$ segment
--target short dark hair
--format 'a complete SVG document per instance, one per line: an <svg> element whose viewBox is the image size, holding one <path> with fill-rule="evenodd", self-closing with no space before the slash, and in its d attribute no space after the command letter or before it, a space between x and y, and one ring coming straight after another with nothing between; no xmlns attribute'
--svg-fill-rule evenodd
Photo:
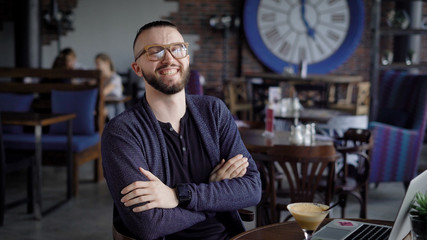
<svg viewBox="0 0 427 240"><path fill-rule="evenodd" d="M137 39L142 32L151 28L156 27L171 27L177 29L178 29L176 25L168 21L160 20L158 21L154 21L146 24L139 29L134 39L133 43L133 47L134 49L135 45Z"/></svg>

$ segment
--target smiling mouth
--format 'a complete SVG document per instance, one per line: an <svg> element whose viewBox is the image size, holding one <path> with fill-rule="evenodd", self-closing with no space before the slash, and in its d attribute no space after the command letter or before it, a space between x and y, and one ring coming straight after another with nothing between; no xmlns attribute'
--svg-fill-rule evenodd
<svg viewBox="0 0 427 240"><path fill-rule="evenodd" d="M167 75L165 76L169 75L172 75L178 72L178 69L167 69L163 70L159 70L159 73L162 75Z"/></svg>

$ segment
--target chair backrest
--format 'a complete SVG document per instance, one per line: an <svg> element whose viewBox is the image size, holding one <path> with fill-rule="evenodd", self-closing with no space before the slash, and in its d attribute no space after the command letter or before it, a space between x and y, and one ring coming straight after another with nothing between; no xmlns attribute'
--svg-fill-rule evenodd
<svg viewBox="0 0 427 240"><path fill-rule="evenodd" d="M358 115L367 114L369 113L370 99L370 82L361 82L356 86L358 87L356 99L355 110L355 114Z"/></svg>
<svg viewBox="0 0 427 240"><path fill-rule="evenodd" d="M416 129L425 128L427 116L427 75L408 74L407 72L387 71L382 74L380 79L379 106L382 106L378 111L375 121L384 123L403 128L412 129Z"/></svg>
<svg viewBox="0 0 427 240"><path fill-rule="evenodd" d="M370 130L366 129L362 129L350 128L344 134L342 138L337 139L335 143L337 152L342 153L344 160L344 166L340 170L337 175L338 177L342 177L345 182L345 178L349 176L355 178L359 184L363 184L367 182L369 177L369 171L370 167L369 160L369 154L372 147L372 135ZM356 165L356 171L349 174L347 154L352 154L357 156L358 162Z"/></svg>
<svg viewBox="0 0 427 240"><path fill-rule="evenodd" d="M80 91L97 89L97 93L102 93L103 82L100 76L100 71L96 70L75 70L53 69L40 69L18 68L0 68L0 78L5 78L10 80L8 81L4 81L0 83L0 92L9 93L28 94L33 94L40 97L34 99L31 111L44 111L51 112L51 107L50 98L46 99L43 96L49 95L53 90L62 91ZM95 123L96 127L101 135L104 127L105 120L104 109L104 98L103 94L97 94L94 114L96 114ZM84 84L78 84L64 83L62 79L85 78L91 81ZM15 81L15 79L23 79L28 78L35 79L34 83L27 83ZM40 81L43 79L47 79L49 81Z"/></svg>
<svg viewBox="0 0 427 240"><path fill-rule="evenodd" d="M249 96L247 83L244 78L233 78L233 79L226 81L224 85L224 99L231 113L236 117L238 112L241 113L240 119L252 120L253 111L253 107Z"/></svg>
<svg viewBox="0 0 427 240"><path fill-rule="evenodd" d="M272 219L269 218L273 217L269 215L267 209L269 209L269 200L271 196L271 184L269 176L269 161L265 159L267 156L263 153L251 153L252 156L256 164L257 168L259 172L262 185L262 191L261 198L260 202L256 205L256 226L258 227L272 223Z"/></svg>
<svg viewBox="0 0 427 240"><path fill-rule="evenodd" d="M226 82L224 92L225 102L231 106L235 106L239 103L249 103L249 97L247 87L247 83L244 78L235 78Z"/></svg>
<svg viewBox="0 0 427 240"><path fill-rule="evenodd" d="M334 169L334 164L338 157L338 156L333 145L301 146L293 145L276 145L270 149L267 153L269 157L269 161L274 161L278 163L283 170L288 181L290 193L291 202L310 202L314 201L315 193L318 193L319 184L323 179L327 178L327 188L324 203L330 204L333 189ZM269 171L271 176L276 171Z"/></svg>
<svg viewBox="0 0 427 240"><path fill-rule="evenodd" d="M422 143L424 138L427 121L427 75L415 75L405 72L387 71L382 74L380 79L379 108L374 121L369 123L369 127L372 131L373 135L373 147L371 153L371 164L370 181L375 183L401 181L409 183L417 174L418 160L420 156Z"/></svg>
<svg viewBox="0 0 427 240"><path fill-rule="evenodd" d="M345 145L348 146L349 141L350 142L354 145L352 146L359 146L363 144L368 144L370 143L371 135L371 131L367 129L361 129L351 128L344 132L344 134L342 140L343 140Z"/></svg>

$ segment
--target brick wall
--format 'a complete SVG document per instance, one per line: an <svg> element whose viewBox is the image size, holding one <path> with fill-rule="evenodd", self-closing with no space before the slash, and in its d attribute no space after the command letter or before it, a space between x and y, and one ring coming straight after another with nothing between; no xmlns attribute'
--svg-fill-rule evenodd
<svg viewBox="0 0 427 240"><path fill-rule="evenodd" d="M240 16L243 9L244 0L202 0L198 1L188 0L168 0L179 2L179 12L169 15L164 18L175 23L183 34L198 34L200 38L198 44L202 48L192 55L193 61L192 68L198 70L210 82L220 82L222 79L223 63L227 64L227 69L226 78L234 77L246 71L265 71L264 66L259 62L250 49L246 42L242 26L238 29L232 29L230 31L227 43L229 48L227 57L224 63L224 52L225 36L224 31L212 28L209 24L209 19L215 15L229 15Z"/></svg>
<svg viewBox="0 0 427 240"><path fill-rule="evenodd" d="M191 56L195 62L191 67L200 71L205 77L207 81L212 82L221 81L222 77L223 63L228 64L227 78L233 77L245 72L251 71L256 72L265 71L269 71L254 55L251 50L246 41L243 29L232 31L228 40L229 48L229 52L227 60L223 61L224 36L223 31L213 29L209 24L209 19L214 15L222 15L226 14L231 15L241 16L244 4L244 0L201 0L197 1L191 0L167 0L174 1L179 3L179 12L164 17L178 25L182 33L187 34L197 34L201 37L199 41L200 49ZM365 4L365 30L359 45L352 56L343 64L331 72L337 74L357 74L362 75L365 79L369 81L371 45L371 18L372 0L364 0ZM387 8L393 6L385 6L382 12L382 16L386 14ZM427 59L426 53L423 53L421 59ZM427 4L424 4L425 13L427 13ZM427 44L422 44L424 50L427 46ZM383 42L383 44L392 44L389 42ZM422 41L427 42L425 36Z"/></svg>

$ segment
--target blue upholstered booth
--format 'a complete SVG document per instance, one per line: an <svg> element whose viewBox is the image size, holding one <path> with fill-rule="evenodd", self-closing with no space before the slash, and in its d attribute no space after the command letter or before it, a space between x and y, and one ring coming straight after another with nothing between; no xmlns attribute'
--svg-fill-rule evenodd
<svg viewBox="0 0 427 240"><path fill-rule="evenodd" d="M103 180L100 149L100 137L105 123L104 108L104 98L102 92L103 83L99 71L91 70L36 69L16 68L0 68L0 78L23 78L27 77L50 80L31 83L25 83L13 81L0 82L0 98L5 97L4 103L12 101L11 94L24 98L19 106L25 111L31 111L39 113L55 113L60 114L73 113L77 116L72 123L72 188L72 194L77 196L79 179L78 180L79 166L90 161L95 161L94 169L95 181ZM43 154L42 155L43 164L67 165L67 125L63 123L50 125L48 129L44 129L41 137ZM24 132L18 128L13 131L5 131L3 135L4 145L7 150L31 151L35 150L35 136L33 132ZM76 84L64 83L57 80L65 78L80 78L90 80L83 84ZM0 109L4 111L15 111L20 108L15 106L11 109ZM21 103L26 103L24 108ZM10 107L8 103L5 107Z"/></svg>
<svg viewBox="0 0 427 240"><path fill-rule="evenodd" d="M72 148L73 152L79 152L87 148L95 145L100 141L100 137L99 133L95 131L95 123L94 110L96 105L98 90L96 89L90 89L92 90L72 91L59 91L53 90L51 98L52 113L75 113L76 117L73 121L73 129ZM67 126L65 122L61 123L53 124L50 128L48 134L44 134L42 138L42 150L58 150L67 151ZM26 133L14 131L9 133L6 130L3 137L5 148L9 149L34 150L35 137L33 133ZM32 95L31 97L31 101L28 102L28 110L32 100Z"/></svg>
<svg viewBox="0 0 427 240"><path fill-rule="evenodd" d="M31 104L33 101L33 94L24 94L4 93L0 93L0 111L8 111L21 112L25 112L30 110ZM4 126L2 130L6 133L22 133L23 131L23 127L21 126Z"/></svg>

